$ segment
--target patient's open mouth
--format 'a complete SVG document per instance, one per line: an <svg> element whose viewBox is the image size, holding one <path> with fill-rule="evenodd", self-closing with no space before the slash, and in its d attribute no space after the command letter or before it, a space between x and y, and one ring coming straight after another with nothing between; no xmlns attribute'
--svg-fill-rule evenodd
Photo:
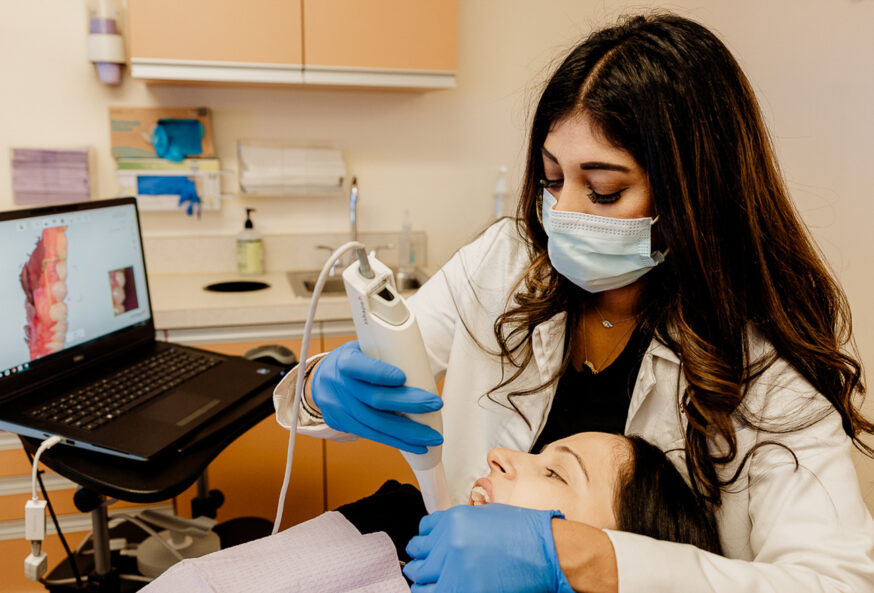
<svg viewBox="0 0 874 593"><path fill-rule="evenodd" d="M472 506L478 506L487 504L492 501L491 484L486 478L480 478L474 485L471 491L468 504Z"/></svg>

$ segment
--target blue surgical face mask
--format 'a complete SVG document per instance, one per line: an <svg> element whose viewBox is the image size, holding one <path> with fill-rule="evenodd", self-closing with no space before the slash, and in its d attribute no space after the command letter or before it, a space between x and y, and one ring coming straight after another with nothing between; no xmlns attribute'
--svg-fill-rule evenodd
<svg viewBox="0 0 874 593"><path fill-rule="evenodd" d="M553 266L560 274L588 292L595 293L627 286L637 280L651 269L663 261L667 252L652 252L651 247L651 226L656 222L652 218L622 219L604 217L576 212L557 211L553 209L558 201L545 189L542 200L542 222L548 238L548 255Z"/></svg>

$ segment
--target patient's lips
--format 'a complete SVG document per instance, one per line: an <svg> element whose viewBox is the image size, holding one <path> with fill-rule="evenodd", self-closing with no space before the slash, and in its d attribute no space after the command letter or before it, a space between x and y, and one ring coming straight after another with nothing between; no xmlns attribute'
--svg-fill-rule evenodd
<svg viewBox="0 0 874 593"><path fill-rule="evenodd" d="M491 482L486 478L481 478L475 482L471 491L468 504L474 506L484 505L492 502L493 495Z"/></svg>

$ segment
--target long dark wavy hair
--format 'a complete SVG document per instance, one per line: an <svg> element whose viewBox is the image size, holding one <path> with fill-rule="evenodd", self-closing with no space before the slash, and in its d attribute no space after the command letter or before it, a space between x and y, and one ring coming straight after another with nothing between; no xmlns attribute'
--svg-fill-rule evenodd
<svg viewBox="0 0 874 593"><path fill-rule="evenodd" d="M615 489L614 510L618 530L645 535L659 540L692 544L700 549L718 554L723 554L713 509L696 495L664 452L638 435L627 436L631 452L630 460L621 467Z"/></svg>
<svg viewBox="0 0 874 593"><path fill-rule="evenodd" d="M570 52L549 80L534 113L523 188L517 214L518 230L527 242L532 260L506 312L494 324L502 358L517 368L500 386L511 384L531 359L530 338L533 328L562 311L568 314L567 346L559 372L547 384L513 393L511 397L537 392L565 372L578 340L575 329L590 295L558 274L548 260L546 235L539 216L544 172L540 150L551 127L563 117L585 113L609 142L629 152L646 173L658 222L654 227L654 248L670 250L665 262L646 274L637 309L641 327L678 354L687 385L680 401L688 421L685 437L686 464L697 491L718 504L722 488L735 482L741 470L728 479L720 479L716 468L738 459L738 445L732 422L735 415L765 431L761 418L749 418L743 402L748 385L779 357L785 360L835 407L857 448L874 457L874 451L858 438L874 428L853 403L865 391L852 337L849 305L788 197L755 96L744 74L724 44L705 27L677 15L635 16L593 34ZM772 355L757 358L747 351L750 331L758 332L774 346ZM819 420L824 413L800 422L770 423L771 433L796 430ZM707 443L721 442L715 452Z"/></svg>

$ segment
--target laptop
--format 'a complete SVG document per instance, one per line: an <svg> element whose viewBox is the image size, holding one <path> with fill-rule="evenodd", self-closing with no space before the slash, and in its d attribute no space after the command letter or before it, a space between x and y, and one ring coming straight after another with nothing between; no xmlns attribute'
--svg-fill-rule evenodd
<svg viewBox="0 0 874 593"><path fill-rule="evenodd" d="M31 209L0 212L0 429L40 439L59 434L68 445L139 460L149 460L166 451L215 418L279 380L282 368L156 340L136 200L131 197Z"/></svg>

